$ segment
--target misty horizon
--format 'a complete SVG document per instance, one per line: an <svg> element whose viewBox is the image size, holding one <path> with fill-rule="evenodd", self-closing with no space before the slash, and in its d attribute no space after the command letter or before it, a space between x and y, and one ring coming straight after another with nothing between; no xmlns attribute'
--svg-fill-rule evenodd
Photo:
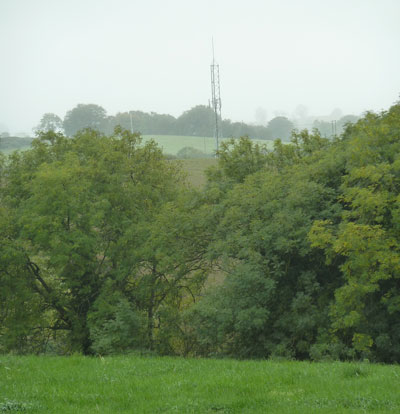
<svg viewBox="0 0 400 414"><path fill-rule="evenodd" d="M221 81L222 117L237 122L263 124L280 114L291 119L308 117L323 118L339 107L342 114L360 115L365 112L386 110L400 98L400 59L398 51L400 3L394 0L345 2L341 0L325 5L315 0L298 1L290 0L278 5L270 1L227 1L194 3L177 0L166 3L154 0L145 3L116 0L53 2L49 0L3 0L0 4L0 49L4 63L0 69L0 127L12 134L24 133L31 135L44 113L53 112L62 118L79 103L100 105L111 115L132 110L177 116L197 105L208 105L210 98L210 66L212 59L211 37L214 38L216 62L220 65Z"/></svg>

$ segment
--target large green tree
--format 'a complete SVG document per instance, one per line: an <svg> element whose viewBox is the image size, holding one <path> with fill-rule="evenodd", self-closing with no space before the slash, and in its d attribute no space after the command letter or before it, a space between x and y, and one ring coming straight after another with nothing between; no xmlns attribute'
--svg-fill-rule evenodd
<svg viewBox="0 0 400 414"><path fill-rule="evenodd" d="M270 120L268 124L268 132L272 139L280 139L284 141L289 141L290 139L291 133L294 128L293 123L287 118L283 116L279 116Z"/></svg>
<svg viewBox="0 0 400 414"><path fill-rule="evenodd" d="M387 362L400 361L400 326L398 320L400 312L400 292L399 288L400 270L399 232L400 150L400 104L381 114L370 113L346 130L346 162L341 189L340 199L343 207L339 223L327 220L314 222L310 236L314 246L324 249L328 263L339 262L345 282L336 292L336 300L331 312L334 330L339 338L357 351L365 356Z"/></svg>
<svg viewBox="0 0 400 414"><path fill-rule="evenodd" d="M63 122L59 116L53 113L45 113L42 117L39 124L38 125L35 129L36 132L42 131L43 132L50 132L48 131L61 132L63 129Z"/></svg>
<svg viewBox="0 0 400 414"><path fill-rule="evenodd" d="M292 142L286 146L276 140L274 150L262 156L259 167L252 156L254 149L239 143L227 151L216 170L210 174L209 193L214 195L214 238L208 251L222 269L225 279L219 288L211 290L189 313L198 352L204 354L218 353L239 356L259 356L280 355L299 358L365 358L386 362L398 362L400 358L399 297L400 260L399 245L399 196L400 104L381 114L368 113L355 124L348 125L342 135L330 141L321 137L317 131L312 134L306 131L292 134Z"/></svg>
<svg viewBox="0 0 400 414"><path fill-rule="evenodd" d="M242 357L278 355L300 358L309 358L317 341L328 340L329 308L335 289L340 286L341 274L336 267L324 264L324 258L321 252L313 250L307 237L314 220L324 217L335 220L338 213L337 200L340 173L342 165L341 157L323 156L331 144L317 134L311 135L306 131L294 135L291 144L283 145L278 141L272 153L263 153L248 140L232 143L232 148L219 160L219 174L215 171L210 177L209 190L212 194L219 193L214 226L214 239L209 248L209 253L218 263L225 277L224 283L218 288L211 291L190 312L200 353L225 353Z"/></svg>
<svg viewBox="0 0 400 414"><path fill-rule="evenodd" d="M107 129L108 123L106 110L102 107L98 105L94 104L78 104L78 105L66 113L63 122L63 126L66 136L72 136L80 130L87 128L91 128L100 131L105 132Z"/></svg>
<svg viewBox="0 0 400 414"><path fill-rule="evenodd" d="M1 237L3 260L2 277L10 288L16 284L21 284L20 292L30 292L32 299L42 306L40 316L46 318L46 327L52 332L66 332L66 349L91 352L94 339L99 338L98 329L91 332L91 326L99 327L99 323L93 323L93 316L99 308L100 298L106 298L109 291L120 292L113 309L126 309L126 302L135 314L134 320L147 324L147 339L140 345L152 347L155 313L162 303L190 286L183 279L190 279L200 257L189 249L191 245L176 246L176 236L162 239L163 226L169 226L168 220L162 219L168 211L164 205L176 199L179 192L181 178L176 166L165 160L160 149L152 142L142 144L139 135L119 130L111 137L104 136L95 131L85 129L70 140L52 131L34 141L32 150L14 154L2 169L3 184L1 190L3 231ZM44 329L45 325L38 320L32 323L22 317L19 321L26 331L36 325ZM24 296L18 293L13 301L6 301L17 313L19 301ZM173 263L166 262L166 257L180 255ZM9 331L3 329L4 343L8 341ZM115 318L114 310L108 317Z"/></svg>
<svg viewBox="0 0 400 414"><path fill-rule="evenodd" d="M212 136L214 127L215 117L214 111L210 107L202 105L198 105L185 112L177 118L177 130L180 135L197 136Z"/></svg>

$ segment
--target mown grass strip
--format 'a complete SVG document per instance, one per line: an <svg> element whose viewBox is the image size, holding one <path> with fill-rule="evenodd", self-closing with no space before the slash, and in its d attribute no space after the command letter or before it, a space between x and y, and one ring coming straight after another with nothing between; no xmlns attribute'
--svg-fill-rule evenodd
<svg viewBox="0 0 400 414"><path fill-rule="evenodd" d="M349 363L323 363L217 360L122 356L104 358L74 357L4 357L0 357L0 411L14 412L21 411L34 413L240 413L400 413L400 368L395 366Z"/></svg>

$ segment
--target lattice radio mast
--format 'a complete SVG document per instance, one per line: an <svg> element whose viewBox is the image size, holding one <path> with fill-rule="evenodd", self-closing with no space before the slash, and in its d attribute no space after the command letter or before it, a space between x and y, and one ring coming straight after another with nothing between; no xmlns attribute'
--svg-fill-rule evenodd
<svg viewBox="0 0 400 414"><path fill-rule="evenodd" d="M212 106L214 113L215 118L214 131L214 136L216 149L217 153L219 149L219 140L221 136L221 132L220 121L222 120L221 115L221 105L220 88L220 84L219 65L215 62L214 49L214 43L212 39L212 50L213 58L211 66L210 65L211 71L211 79L212 101Z"/></svg>

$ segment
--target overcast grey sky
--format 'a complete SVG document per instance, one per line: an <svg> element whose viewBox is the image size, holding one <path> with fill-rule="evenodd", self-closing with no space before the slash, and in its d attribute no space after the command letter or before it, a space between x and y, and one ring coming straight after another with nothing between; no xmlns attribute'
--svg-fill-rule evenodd
<svg viewBox="0 0 400 414"><path fill-rule="evenodd" d="M0 124L5 124L12 133L24 131L30 133L45 112L53 112L62 117L78 103L95 103L101 105L112 115L119 111L139 110L178 115L198 104L207 104L210 97L211 38L214 37L216 56L221 76L222 116L237 121L254 122L257 108L265 108L270 119L280 111L291 115L299 104L307 105L310 114L325 115L338 106L346 113L359 114L366 110L386 109L400 98L400 0L245 0L141 0L0 0Z"/></svg>

